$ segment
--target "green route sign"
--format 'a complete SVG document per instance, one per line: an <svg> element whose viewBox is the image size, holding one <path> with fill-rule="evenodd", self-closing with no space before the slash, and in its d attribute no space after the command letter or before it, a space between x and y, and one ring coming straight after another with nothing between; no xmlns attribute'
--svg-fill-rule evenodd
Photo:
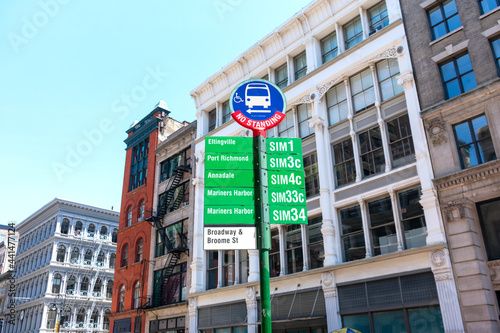
<svg viewBox="0 0 500 333"><path fill-rule="evenodd" d="M268 184L269 188L275 187L294 188L304 188L305 184L304 171L268 171Z"/></svg>
<svg viewBox="0 0 500 333"><path fill-rule="evenodd" d="M224 153L205 153L205 165L206 169L215 170L228 170L241 169L252 170L254 162L252 153L246 153L242 154L234 153L230 154Z"/></svg>
<svg viewBox="0 0 500 333"><path fill-rule="evenodd" d="M270 224L307 224L307 210L305 205L296 207L290 206L276 206L270 205Z"/></svg>
<svg viewBox="0 0 500 333"><path fill-rule="evenodd" d="M225 187L252 188L254 187L254 170L211 170L205 169L205 187L216 187L220 188Z"/></svg>
<svg viewBox="0 0 500 333"><path fill-rule="evenodd" d="M209 137L205 139L205 152L208 153L253 153L253 138L239 137Z"/></svg>
<svg viewBox="0 0 500 333"><path fill-rule="evenodd" d="M232 225L242 224L255 225L255 211L254 206L242 206L238 207L220 206L205 206L204 217L205 222L204 223L205 225L209 224Z"/></svg>
<svg viewBox="0 0 500 333"><path fill-rule="evenodd" d="M270 188L268 192L269 194L269 205L291 205L296 206L301 205L305 205L306 201L306 196L304 188L298 189L274 188Z"/></svg>
<svg viewBox="0 0 500 333"><path fill-rule="evenodd" d="M295 154L302 155L302 140L298 138L267 138L267 152L270 154L289 154L287 155Z"/></svg>
<svg viewBox="0 0 500 333"><path fill-rule="evenodd" d="M303 165L303 159L302 155L289 155L267 154L268 166L268 170L292 170L303 171L304 170Z"/></svg>
<svg viewBox="0 0 500 333"><path fill-rule="evenodd" d="M216 205L220 206L224 205L241 206L254 206L254 188L205 188L205 194L204 199L205 205Z"/></svg>

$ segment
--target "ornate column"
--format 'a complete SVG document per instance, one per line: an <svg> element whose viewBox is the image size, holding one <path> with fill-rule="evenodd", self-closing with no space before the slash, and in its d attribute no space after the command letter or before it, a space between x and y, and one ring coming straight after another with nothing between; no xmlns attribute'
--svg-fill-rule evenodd
<svg viewBox="0 0 500 333"><path fill-rule="evenodd" d="M48 274L47 287L45 291L48 293L51 293L52 291L53 274L54 273L49 271Z"/></svg>
<svg viewBox="0 0 500 333"><path fill-rule="evenodd" d="M325 126L324 120L318 116L316 116L309 121L311 127L314 127L316 139L318 165L318 169L320 188L320 205L322 210L322 214L323 221L321 230L323 237L325 258L324 261L324 266L331 266L338 263L338 255L335 250L336 249L335 236L335 229L333 223L331 212L331 202L329 186L329 180L327 172L331 172L325 168L328 164L325 154L326 150L323 130Z"/></svg>
<svg viewBox="0 0 500 333"><path fill-rule="evenodd" d="M235 257L234 255L235 260L234 267L235 267L234 284L239 284L240 282L241 277L240 274L240 250L235 250Z"/></svg>
<svg viewBox="0 0 500 333"><path fill-rule="evenodd" d="M203 249L203 226L204 204L204 162L205 156L204 149L195 153L196 167L196 178L193 179L194 191L194 197L193 233L192 240L193 247L192 262L190 266L192 272L191 287L188 293L195 293L204 290L205 286L205 282L204 269L206 264L205 261L205 252Z"/></svg>
<svg viewBox="0 0 500 333"><path fill-rule="evenodd" d="M370 233L370 229L367 212L367 206L363 199L360 197L358 197L358 205L359 203L362 219L363 230L364 238L365 242L366 252L365 258L369 258L372 257L371 242Z"/></svg>
<svg viewBox="0 0 500 333"><path fill-rule="evenodd" d="M367 10L360 6L359 8L359 12L361 20L363 31L363 40L367 38L369 35L369 24L368 19Z"/></svg>
<svg viewBox="0 0 500 333"><path fill-rule="evenodd" d="M61 219L63 218L59 217L58 217L56 221L56 224L55 233L60 233L61 231Z"/></svg>
<svg viewBox="0 0 500 333"><path fill-rule="evenodd" d="M280 259L280 272L279 276L282 276L286 274L286 270L285 268L287 260L286 259L286 245L285 230L285 225L281 224L278 224L279 236Z"/></svg>
<svg viewBox="0 0 500 333"><path fill-rule="evenodd" d="M319 41L315 36L310 36L307 40L305 45L306 49L307 74L313 71L322 65L321 50L321 46Z"/></svg>
<svg viewBox="0 0 500 333"><path fill-rule="evenodd" d="M217 272L218 276L217 281L217 288L219 288L223 286L222 281L224 277L223 274L223 266L224 254L222 250L218 250L218 267Z"/></svg>
<svg viewBox="0 0 500 333"><path fill-rule="evenodd" d="M193 297L191 299L190 297L188 301L189 305L188 309L189 319L189 328L190 332L198 332L198 315L197 298Z"/></svg>
<svg viewBox="0 0 500 333"><path fill-rule="evenodd" d="M65 272L62 279L60 292L61 294L65 294L66 292L67 282L68 274L69 273Z"/></svg>
<svg viewBox="0 0 500 333"><path fill-rule="evenodd" d="M450 257L447 249L444 248L430 253L431 268L435 278L443 323L445 333L463 333L464 329L460 311L459 302L455 283L453 273L451 269Z"/></svg>
<svg viewBox="0 0 500 333"><path fill-rule="evenodd" d="M336 285L335 281L334 272L327 272L322 274L322 287L324 294L325 303L327 316L327 327L329 332L342 328L342 323L341 318L339 314L339 305Z"/></svg>
<svg viewBox="0 0 500 333"><path fill-rule="evenodd" d="M59 242L54 242L53 245L51 260L51 262L55 262L56 260L57 253L57 249L59 244Z"/></svg>
<svg viewBox="0 0 500 333"><path fill-rule="evenodd" d="M252 282L259 281L260 279L259 254L259 250L248 250L249 264L249 271L248 282Z"/></svg>
<svg viewBox="0 0 500 333"><path fill-rule="evenodd" d="M310 267L308 251L309 251L308 245L309 245L308 239L307 226L308 225L300 225L301 229L302 248L303 256L303 271L307 271Z"/></svg>
<svg viewBox="0 0 500 333"><path fill-rule="evenodd" d="M41 324L40 328L42 329L46 329L48 313L48 305L44 303L42 312L43 311L42 315Z"/></svg>
<svg viewBox="0 0 500 333"><path fill-rule="evenodd" d="M287 86L293 83L294 81L294 79L293 58L291 58L287 53L286 58L287 67L288 77L288 81Z"/></svg>
<svg viewBox="0 0 500 333"><path fill-rule="evenodd" d="M291 109L288 113L288 116L292 116L294 123L294 133L295 137L300 138L299 128L298 121L298 114L297 105L293 105L292 104Z"/></svg>
<svg viewBox="0 0 500 333"><path fill-rule="evenodd" d="M254 287L246 287L246 296L247 318L247 323L250 323L247 327L249 333L258 333L258 308L256 295L256 291Z"/></svg>
<svg viewBox="0 0 500 333"><path fill-rule="evenodd" d="M348 111L348 115L347 117L349 121L350 129L350 134L353 147L353 152L354 156L356 173L356 177L355 182L360 182L362 179L362 171L361 156L359 147L357 143L357 136L355 131L353 122L354 110L350 85L350 80L345 78L344 83L346 88Z"/></svg>
<svg viewBox="0 0 500 333"><path fill-rule="evenodd" d="M400 251L404 250L404 231L402 227L401 218L400 216L398 206L399 208L397 196L394 191L393 187L389 187L388 189L391 200L391 202L393 214L396 230L397 241L397 245L398 251Z"/></svg>
<svg viewBox="0 0 500 333"><path fill-rule="evenodd" d="M72 250L72 244L69 244L68 248L65 254L64 262L69 263L70 259L70 255Z"/></svg>

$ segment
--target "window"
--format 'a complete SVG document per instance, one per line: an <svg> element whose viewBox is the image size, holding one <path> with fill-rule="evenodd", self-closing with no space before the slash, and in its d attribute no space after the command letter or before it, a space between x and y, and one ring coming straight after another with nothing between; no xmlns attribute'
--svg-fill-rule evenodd
<svg viewBox="0 0 500 333"><path fill-rule="evenodd" d="M136 255L135 262L139 262L142 261L143 257L143 242L144 244L143 238L141 238L137 241L136 248Z"/></svg>
<svg viewBox="0 0 500 333"><path fill-rule="evenodd" d="M341 121L347 119L348 113L347 96L345 84L342 83L330 89L326 94L326 98L327 102L329 123L330 126L340 122Z"/></svg>
<svg viewBox="0 0 500 333"><path fill-rule="evenodd" d="M445 91L445 98L447 99L452 98L477 87L476 81L469 55L465 54L453 58L439 65Z"/></svg>
<svg viewBox="0 0 500 333"><path fill-rule="evenodd" d="M477 209L481 226L487 256L489 261L498 260L500 259L500 239L498 236L500 233L500 199L496 198L496 199L477 204Z"/></svg>
<svg viewBox="0 0 500 333"><path fill-rule="evenodd" d="M385 1L380 2L382 3L376 5L368 10L368 14L370 22L370 31L369 35L371 35L385 27L389 24L389 21L387 9Z"/></svg>
<svg viewBox="0 0 500 333"><path fill-rule="evenodd" d="M358 74L351 77L350 80L351 91L353 100L354 110L356 112L358 112L368 108L374 105L375 101L375 93L373 85L373 80L371 71L370 67L364 71Z"/></svg>
<svg viewBox="0 0 500 333"><path fill-rule="evenodd" d="M279 236L279 232L278 228L273 228L275 229L271 229L271 249L269 252L269 261L270 273L270 277L275 277L280 275L281 268L280 261L280 255Z"/></svg>
<svg viewBox="0 0 500 333"><path fill-rule="evenodd" d="M246 283L248 282L249 268L249 264L248 251L246 250L243 250L239 251L239 265L240 283Z"/></svg>
<svg viewBox="0 0 500 333"><path fill-rule="evenodd" d="M110 299L112 298L113 286L113 280L109 280L107 284L106 291L106 298Z"/></svg>
<svg viewBox="0 0 500 333"><path fill-rule="evenodd" d="M216 109L213 110L208 113L209 128L209 132L215 129L216 127Z"/></svg>
<svg viewBox="0 0 500 333"><path fill-rule="evenodd" d="M222 268L222 275L223 277L222 286L230 286L235 284L235 251L233 250L225 250L221 252L224 260L223 259Z"/></svg>
<svg viewBox="0 0 500 333"><path fill-rule="evenodd" d="M84 264L87 265L91 265L92 263L93 254L92 250L88 249L87 249L84 256Z"/></svg>
<svg viewBox="0 0 500 333"><path fill-rule="evenodd" d="M500 37L497 37L497 38L491 41L491 45L493 52L498 73L499 73L500 76Z"/></svg>
<svg viewBox="0 0 500 333"><path fill-rule="evenodd" d="M89 279L88 277L84 277L80 285L80 295L84 296L88 296L89 286Z"/></svg>
<svg viewBox="0 0 500 333"><path fill-rule="evenodd" d="M231 112L230 108L229 101L227 101L222 104L222 122L223 124L227 122L232 119L231 115Z"/></svg>
<svg viewBox="0 0 500 333"><path fill-rule="evenodd" d="M121 267L127 267L128 263L128 252L129 248L128 244L125 244L122 249L121 258Z"/></svg>
<svg viewBox="0 0 500 333"><path fill-rule="evenodd" d="M94 237L95 231L95 226L94 224L90 224L87 230L88 236L90 237Z"/></svg>
<svg viewBox="0 0 500 333"><path fill-rule="evenodd" d="M356 176L356 171L355 164L353 147L351 138L350 138L343 141L333 145L334 159L334 166L336 181L336 186L341 186L355 182Z"/></svg>
<svg viewBox="0 0 500 333"><path fill-rule="evenodd" d="M287 272L289 274L299 272L303 270L303 254L302 249L301 224L293 224L285 226L286 234L285 232L286 244Z"/></svg>
<svg viewBox="0 0 500 333"><path fill-rule="evenodd" d="M500 6L500 0L479 0L481 14L484 14L494 9L499 6Z"/></svg>
<svg viewBox="0 0 500 333"><path fill-rule="evenodd" d="M80 308L77 313L76 320L77 322L77 326L81 326L84 327L85 323L86 310L84 308Z"/></svg>
<svg viewBox="0 0 500 333"><path fill-rule="evenodd" d="M100 230L101 239L106 239L107 237L108 230L106 226L102 226Z"/></svg>
<svg viewBox="0 0 500 333"><path fill-rule="evenodd" d="M295 81L306 75L307 71L307 64L306 53L305 51L294 57Z"/></svg>
<svg viewBox="0 0 500 333"><path fill-rule="evenodd" d="M336 32L333 32L324 38L320 41L321 45L322 60L323 64L327 62L332 59L338 55L338 48Z"/></svg>
<svg viewBox="0 0 500 333"><path fill-rule="evenodd" d="M366 177L380 173L385 169L385 159L382 145L382 141L381 136L380 129L378 126L360 134L359 135L360 147L362 166L363 172L363 176Z"/></svg>
<svg viewBox="0 0 500 333"><path fill-rule="evenodd" d="M346 50L354 46L363 40L363 31L362 27L361 18L357 17L344 25L343 27L344 31L344 35L346 39L345 42L345 46Z"/></svg>
<svg viewBox="0 0 500 333"><path fill-rule="evenodd" d="M403 92L403 87L397 83L397 79L396 78L400 73L397 59L391 58L377 63L376 65L379 83L381 93L382 97L382 101L384 101Z"/></svg>
<svg viewBox="0 0 500 333"><path fill-rule="evenodd" d="M481 114L480 116L473 118L454 126L454 129L459 156L462 168L467 168L481 164L490 161L495 160L496 156L486 116Z"/></svg>
<svg viewBox="0 0 500 333"><path fill-rule="evenodd" d="M70 262L70 263L75 264L77 264L79 261L80 253L78 248L74 248L71 253Z"/></svg>
<svg viewBox="0 0 500 333"><path fill-rule="evenodd" d="M130 179L129 184L129 192L145 184L146 183L147 175L148 154L149 148L149 139L145 139L145 140L139 143L132 148Z"/></svg>
<svg viewBox="0 0 500 333"><path fill-rule="evenodd" d="M143 200L145 199L141 200L139 207L139 212L138 221L140 221L144 220L145 210L145 200Z"/></svg>
<svg viewBox="0 0 500 333"><path fill-rule="evenodd" d="M61 314L60 322L61 326L65 324L64 323L70 320L72 311L71 307L67 306L65 306Z"/></svg>
<svg viewBox="0 0 500 333"><path fill-rule="evenodd" d="M461 26L460 18L459 17L457 8L454 0L447 0L436 5L432 7L428 10L428 15L431 31L432 36L432 40L437 39L458 28Z"/></svg>
<svg viewBox="0 0 500 333"><path fill-rule="evenodd" d="M76 236L80 235L83 229L83 223L81 221L77 221L75 225L75 236Z"/></svg>
<svg viewBox="0 0 500 333"><path fill-rule="evenodd" d="M398 198L400 206L400 212L401 222L403 226L405 245L406 249L421 247L426 245L427 230L426 227L423 209L419 201L420 201L421 192L420 187L398 192Z"/></svg>
<svg viewBox="0 0 500 333"><path fill-rule="evenodd" d="M286 63L281 66L275 69L276 83L277 86L281 89L285 88L288 84L288 74L287 63Z"/></svg>
<svg viewBox="0 0 500 333"><path fill-rule="evenodd" d="M132 206L129 206L127 210L126 227L130 226L132 223Z"/></svg>
<svg viewBox="0 0 500 333"><path fill-rule="evenodd" d="M187 248L188 228L188 218L182 221L166 227L165 229L157 231L156 242L155 257L162 256L169 253L174 249L183 249ZM163 244L162 232L165 232L165 236L169 244Z"/></svg>
<svg viewBox="0 0 500 333"><path fill-rule="evenodd" d="M61 226L61 233L63 234L67 234L69 233L69 229L70 223L68 219L63 219Z"/></svg>
<svg viewBox="0 0 500 333"><path fill-rule="evenodd" d="M112 253L110 257L109 268L115 268L116 254L114 253Z"/></svg>
<svg viewBox="0 0 500 333"><path fill-rule="evenodd" d="M59 262L64 262L66 251L66 249L64 245L60 245L58 248L57 252L56 261Z"/></svg>
<svg viewBox="0 0 500 333"><path fill-rule="evenodd" d="M184 166L188 168L190 167L191 159L191 148L187 148L184 151L169 158L165 161L161 163L160 168L160 183L174 176L176 168L179 166Z"/></svg>
<svg viewBox="0 0 500 333"><path fill-rule="evenodd" d="M117 229L115 229L117 228L113 229L112 236L112 241L113 243L117 243Z"/></svg>
<svg viewBox="0 0 500 333"><path fill-rule="evenodd" d="M324 257L324 249L322 231L321 233L322 221L323 221L322 216L308 219L308 224L307 228L308 232L308 242L310 262L310 268L313 269L323 267Z"/></svg>
<svg viewBox="0 0 500 333"><path fill-rule="evenodd" d="M392 208L391 198L389 197L379 199L368 202L368 208L370 224L370 233L372 238L373 250L373 254L376 255L385 254L395 252L398 250L397 245L398 245L395 225Z"/></svg>
<svg viewBox="0 0 500 333"><path fill-rule="evenodd" d="M294 124L294 119L293 112L288 110L285 114L285 119L278 124L278 129L279 137L286 138L293 138L295 137Z"/></svg>
<svg viewBox="0 0 500 333"><path fill-rule="evenodd" d="M76 280L75 276L71 275L68 280L66 288L66 294L71 295L75 295L75 292Z"/></svg>
<svg viewBox="0 0 500 333"><path fill-rule="evenodd" d="M59 274L55 274L53 278L52 289L52 293L57 294L58 294L61 292L61 288L62 276Z"/></svg>
<svg viewBox="0 0 500 333"><path fill-rule="evenodd" d="M139 308L140 304L140 300L141 288L140 283L141 282L137 281L134 286L133 303L133 309L135 309Z"/></svg>
<svg viewBox="0 0 500 333"><path fill-rule="evenodd" d="M123 312L124 310L125 291L125 285L121 285L118 297L118 312Z"/></svg>
<svg viewBox="0 0 500 333"><path fill-rule="evenodd" d="M108 309L106 309L104 314L103 321L103 329L105 330L109 330L110 326L110 321L109 316L111 315L111 311Z"/></svg>
<svg viewBox="0 0 500 333"><path fill-rule="evenodd" d="M311 105L308 103L304 103L306 104L302 104L298 105L297 109L299 128L299 133L301 138L304 138L312 134L314 134L314 128L310 128L308 120L312 118L311 109Z"/></svg>
<svg viewBox="0 0 500 333"><path fill-rule="evenodd" d="M360 205L355 206L340 210L340 215L342 235L341 237L343 249L344 259L345 262L366 258L366 247L364 237Z"/></svg>
<svg viewBox="0 0 500 333"><path fill-rule="evenodd" d="M218 284L218 261L219 253L216 249L215 251L208 251L207 254L208 265L207 266L207 290L209 289L213 289L217 288Z"/></svg>
<svg viewBox="0 0 500 333"><path fill-rule="evenodd" d="M158 202L158 207L157 211L159 216L163 216L178 209L183 207L189 204L189 179L183 183L179 185L173 190L174 192L173 196L171 196L169 201L167 201L169 192L168 190L159 195Z"/></svg>
<svg viewBox="0 0 500 333"><path fill-rule="evenodd" d="M55 324L57 307L53 306L55 307L51 308L50 309L48 312L47 319L47 329L53 329L55 328ZM26 320L28 320L27 317Z"/></svg>
<svg viewBox="0 0 500 333"><path fill-rule="evenodd" d="M316 152L306 156L303 159L304 166L305 182L306 198L314 195L319 194L319 178L318 169L317 156Z"/></svg>
<svg viewBox="0 0 500 333"><path fill-rule="evenodd" d="M389 142L392 159L392 165L394 168L411 163L415 161L415 153L413 144L409 118L407 114L387 122L387 125L389 137Z"/></svg>
<svg viewBox="0 0 500 333"><path fill-rule="evenodd" d="M101 295L102 282L101 279L98 278L95 283L94 285L93 292L93 296L96 297L100 297Z"/></svg>

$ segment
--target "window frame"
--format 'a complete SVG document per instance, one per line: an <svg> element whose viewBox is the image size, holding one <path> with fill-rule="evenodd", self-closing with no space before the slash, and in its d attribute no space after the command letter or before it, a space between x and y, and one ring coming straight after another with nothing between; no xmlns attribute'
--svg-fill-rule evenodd
<svg viewBox="0 0 500 333"><path fill-rule="evenodd" d="M141 291L140 281L138 279L134 285L132 303L132 309L137 309L140 307Z"/></svg>
<svg viewBox="0 0 500 333"><path fill-rule="evenodd" d="M329 34L320 40L321 54L322 60L322 64L324 64L333 59L338 55L338 46L337 31L334 31ZM323 52L323 45L327 45L325 44L331 41L329 40L332 39L335 41L336 47L334 47L325 52ZM335 54L332 56L330 55Z"/></svg>
<svg viewBox="0 0 500 333"><path fill-rule="evenodd" d="M369 35L370 36L389 25L389 19L386 1L384 0L368 9L367 12L370 23L369 30L370 28L368 36ZM376 15L380 15L380 19L376 22L372 22L372 17L371 12L376 10L380 11ZM382 17L383 10L379 10L382 6L385 6L385 15L386 16Z"/></svg>
<svg viewBox="0 0 500 333"><path fill-rule="evenodd" d="M442 82L446 100L452 98L459 96L468 91L475 89L477 86L477 81L475 77L474 69L472 65L472 61L468 52L462 52L464 53L457 54L438 64L440 74ZM468 56L471 63L471 70L464 73L460 74L459 66L458 65L457 60L463 58L461 57ZM476 84L475 87L468 90L465 90L463 86L462 77L470 73L473 73ZM447 81L445 81L443 74L442 67L450 63L454 64L455 77ZM448 91L446 84L451 82L457 79L460 93L455 96L450 97Z"/></svg>
<svg viewBox="0 0 500 333"><path fill-rule="evenodd" d="M302 139L306 138L311 135L315 134L314 129L315 128L310 127L308 123L309 120L312 119L312 111L311 104L309 103L298 104L297 107L296 114L297 118L299 133L299 137ZM307 133L302 133L302 125L304 125L304 123L307 129ZM301 119L301 112L304 113L305 111L306 118L302 120ZM302 108L302 110L300 109L298 108Z"/></svg>
<svg viewBox="0 0 500 333"><path fill-rule="evenodd" d="M385 170L386 161L385 160L384 149L382 141L382 135L384 135L380 129L378 125L362 132L357 134L360 148L359 151L360 155L359 155L361 166L362 177L365 178L371 177L383 173ZM361 135L365 134L367 132L367 138L370 150L368 150L365 152L362 151L361 140ZM375 153L381 150L382 151L383 163L379 164L381 170L377 171L377 167L378 163L376 163L375 158ZM380 147L373 147L374 145L372 131L377 131L380 135ZM366 175L364 165L365 161L362 159L365 157L371 159L366 163L370 163L370 166L374 166L373 167L373 171ZM370 171L372 168L370 167Z"/></svg>
<svg viewBox="0 0 500 333"><path fill-rule="evenodd" d="M460 27L454 28L456 29L451 30L449 26L448 20L456 16L457 16L461 24L461 22L458 10L455 0L445 0L439 2L432 6L427 9L426 12L428 19L429 26L431 34L431 41L436 40L459 28ZM449 17L445 17L444 4L447 1L451 1L455 3L455 8L457 8L457 12ZM431 18L431 12L437 8L441 13L441 17L444 19L436 24L432 25ZM434 28L443 23L444 21L444 25L446 33L437 37L434 32Z"/></svg>
<svg viewBox="0 0 500 333"><path fill-rule="evenodd" d="M229 101L226 101L222 103L222 124L224 124L228 122L232 119L230 105L229 106Z"/></svg>
<svg viewBox="0 0 500 333"><path fill-rule="evenodd" d="M500 6L500 0L490 0L493 1L496 3L496 7L493 8L488 10L489 11L484 11L484 9L482 5L483 2L488 2L488 0L478 0L478 2L480 9L480 14L482 15L488 13L492 11Z"/></svg>
<svg viewBox="0 0 500 333"><path fill-rule="evenodd" d="M129 247L128 243L127 243L122 246L120 265L121 269L123 267L128 267L128 257Z"/></svg>
<svg viewBox="0 0 500 333"><path fill-rule="evenodd" d="M306 199L319 194L320 189L319 178L319 173L317 157L317 151L309 153L303 157L304 173L304 178L306 194ZM309 184L313 184L311 188L307 188ZM309 173L309 167L311 171Z"/></svg>
<svg viewBox="0 0 500 333"><path fill-rule="evenodd" d="M217 126L217 114L216 109L214 109L208 112L208 132L210 132L214 130Z"/></svg>
<svg viewBox="0 0 500 333"><path fill-rule="evenodd" d="M332 149L333 165L335 181L335 186L336 188L348 185L354 183L356 180L357 175L356 172L356 160L354 152L354 146L351 138L350 137L332 144ZM343 176L340 180L338 176L339 170L336 168L340 168L344 171L347 172L349 165L353 171L352 177L351 181L349 175L346 175L345 182ZM349 142L352 153L352 158L346 160L345 153L345 149L349 143L346 142ZM339 144L341 149L342 161L336 161L336 147L339 147Z"/></svg>
<svg viewBox="0 0 500 333"><path fill-rule="evenodd" d="M353 19L346 23L342 26L344 35L345 37L345 43L344 41L346 51L351 48L358 44L364 40L363 31L363 27L361 17L358 15ZM352 25L352 28L355 29L358 25L358 24L354 25L359 19L359 26L360 28L361 26L361 31L355 34L350 38L348 39L347 29ZM356 41L353 45L349 46L349 45L352 41ZM358 39L361 37L360 41Z"/></svg>
<svg viewBox="0 0 500 333"><path fill-rule="evenodd" d="M303 77L307 74L307 58L306 51L304 50L293 58L294 64L294 75L295 81L298 80ZM298 64L299 60L304 60L305 65L303 67L299 68L298 69Z"/></svg>
<svg viewBox="0 0 500 333"><path fill-rule="evenodd" d="M411 131L411 127L408 113L404 114L396 117L385 121L388 135L388 142L391 158L391 164L393 168L401 167L407 165L416 161L415 154L415 150L413 140L413 134ZM405 146L403 145L404 154L404 158L411 158L405 163L395 165L394 151L393 147L398 144L405 141L409 142L409 154L405 150ZM398 125L399 138L393 141L391 136L390 129L390 123L396 121ZM401 126L402 118L409 118L407 122L409 135L404 136L402 135Z"/></svg>
<svg viewBox="0 0 500 333"><path fill-rule="evenodd" d="M141 236L137 242L136 245L136 250L135 262L141 262L143 258L143 250L144 244L144 240Z"/></svg>
<svg viewBox="0 0 500 333"><path fill-rule="evenodd" d="M350 92L350 96L347 97L352 99L352 110L355 115L365 110L369 109L375 105L376 98L375 93L375 83L373 79L373 75L372 71L370 67L369 67L349 77ZM369 76L371 81L371 85L365 88L363 82L363 75L365 72L369 72ZM362 95L363 97L363 102L364 106L362 108L356 109L355 97ZM358 75L360 82L361 86L361 90L355 93L353 87L354 89L353 79L357 79ZM374 90L373 91L373 99L372 103L368 104L366 97L370 89Z"/></svg>
<svg viewBox="0 0 500 333"><path fill-rule="evenodd" d="M341 122L347 119L349 113L348 98L352 97L348 95L347 88L344 82L340 82L342 83L337 84L329 89L326 94L326 101L328 117L329 126L332 126ZM339 121L334 122L332 115L334 111L331 109L335 108L336 106L337 110ZM331 96L334 92L335 94L336 103L330 105L329 96ZM339 100L339 90L343 88L345 99ZM344 105L347 110L344 118L341 113L341 109Z"/></svg>
<svg viewBox="0 0 500 333"><path fill-rule="evenodd" d="M281 89L283 89L288 86L288 65L286 61L285 63L279 66L275 69L275 75L276 85ZM278 82L279 79L279 75L277 74L281 73L282 70L286 75L279 81Z"/></svg>

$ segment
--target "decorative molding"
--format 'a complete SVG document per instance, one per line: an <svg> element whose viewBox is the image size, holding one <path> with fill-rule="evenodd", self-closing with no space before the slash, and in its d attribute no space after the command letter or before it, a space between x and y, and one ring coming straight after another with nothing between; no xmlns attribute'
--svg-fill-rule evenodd
<svg viewBox="0 0 500 333"><path fill-rule="evenodd" d="M492 179L492 177L497 177L500 172L500 160L497 160L489 162L467 169L463 170L455 174L438 179L433 180L434 183L437 190L445 189L449 187L459 186L463 186L465 184L471 184L475 182L480 181L487 179Z"/></svg>
<svg viewBox="0 0 500 333"><path fill-rule="evenodd" d="M244 129L242 130L238 133L239 138L240 137L250 137L252 133L249 129Z"/></svg>
<svg viewBox="0 0 500 333"><path fill-rule="evenodd" d="M447 261L445 252L441 250L435 250L431 255L431 261L433 266L437 267L441 267L445 265Z"/></svg>
<svg viewBox="0 0 500 333"><path fill-rule="evenodd" d="M457 201L449 203L448 203L442 206L444 212L447 220L448 222L452 222L458 220L460 220L466 218L465 205L466 204L462 201Z"/></svg>
<svg viewBox="0 0 500 333"><path fill-rule="evenodd" d="M327 272L322 274L322 280L324 285L328 287L333 286L334 288L334 276L331 272Z"/></svg>
<svg viewBox="0 0 500 333"><path fill-rule="evenodd" d="M331 81L330 81L324 85L319 87L318 90L318 100L321 99L321 98L330 88L341 80L343 80L345 76L345 74L344 74L340 76Z"/></svg>
<svg viewBox="0 0 500 333"><path fill-rule="evenodd" d="M331 291L324 292L324 297L325 299L330 298L338 297L337 296L337 290L329 290Z"/></svg>
<svg viewBox="0 0 500 333"><path fill-rule="evenodd" d="M369 60L368 62L374 62L381 59L396 58L397 58L397 50L395 46L394 46L390 48L381 53L374 57Z"/></svg>
<svg viewBox="0 0 500 333"><path fill-rule="evenodd" d="M251 301L255 301L256 299L256 292L254 287L247 287L246 290L246 298L247 302Z"/></svg>
<svg viewBox="0 0 500 333"><path fill-rule="evenodd" d="M437 117L425 122L425 127L430 138L432 142L433 146L437 146L447 142L446 129L446 124L442 118L441 116Z"/></svg>
<svg viewBox="0 0 500 333"><path fill-rule="evenodd" d="M197 177L192 179L192 184L195 186L203 186L204 184L204 178L200 177Z"/></svg>
<svg viewBox="0 0 500 333"><path fill-rule="evenodd" d="M433 57L432 58L433 61L437 63L448 57L464 50L465 49L467 49L469 40L466 40L454 46L453 44L448 44L450 45L445 46L445 51L444 51Z"/></svg>
<svg viewBox="0 0 500 333"><path fill-rule="evenodd" d="M435 274L434 277L436 282L441 281L453 280L452 279L452 277L450 273L438 273L440 274Z"/></svg>
<svg viewBox="0 0 500 333"><path fill-rule="evenodd" d="M397 81L398 85L402 85L404 90L406 90L412 88L414 80L414 78L411 70L407 70L398 76L396 76Z"/></svg>
<svg viewBox="0 0 500 333"><path fill-rule="evenodd" d="M302 98L297 99L292 102L288 104L290 106L302 104L307 103L312 103L313 99L312 101L311 96L313 94L308 94L301 97Z"/></svg>
<svg viewBox="0 0 500 333"><path fill-rule="evenodd" d="M318 128L318 131L321 131L325 126L325 122L321 117L317 116L309 120L309 127L312 128Z"/></svg>

